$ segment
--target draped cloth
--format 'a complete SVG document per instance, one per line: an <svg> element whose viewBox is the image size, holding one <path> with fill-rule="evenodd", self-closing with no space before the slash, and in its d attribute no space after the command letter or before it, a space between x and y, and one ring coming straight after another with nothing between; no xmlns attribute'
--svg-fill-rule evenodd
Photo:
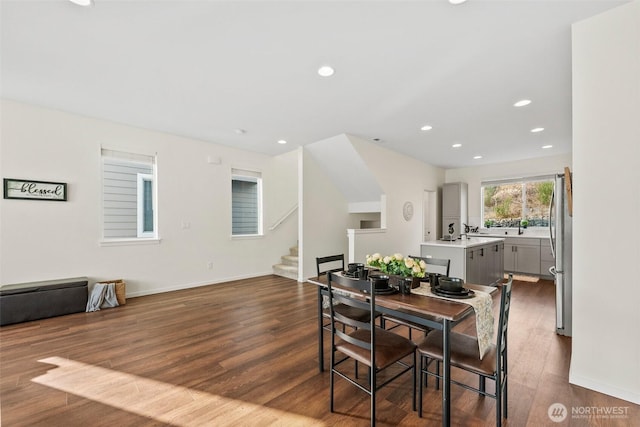
<svg viewBox="0 0 640 427"><path fill-rule="evenodd" d="M115 287L116 283L96 283L89 298L87 303L86 312L91 312L100 310L102 308L106 308L115 307L119 305L116 295Z"/></svg>
<svg viewBox="0 0 640 427"><path fill-rule="evenodd" d="M470 305L474 308L476 321L476 326L479 348L480 360L485 355L491 344L494 331L494 322L492 298L489 293L473 290L475 296L471 298L465 299L450 298L437 295L431 292L430 284L426 283L421 283L420 287L411 290L412 293L456 302Z"/></svg>

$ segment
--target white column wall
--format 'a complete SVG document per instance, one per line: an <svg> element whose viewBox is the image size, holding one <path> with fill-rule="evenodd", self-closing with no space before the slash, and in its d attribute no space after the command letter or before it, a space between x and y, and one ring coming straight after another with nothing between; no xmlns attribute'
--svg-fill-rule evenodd
<svg viewBox="0 0 640 427"><path fill-rule="evenodd" d="M640 229L637 225L640 218L640 49L640 2L636 1L573 25L573 162L574 166L573 269L573 331L570 382L594 390L640 404L640 313L637 295L640 275Z"/></svg>

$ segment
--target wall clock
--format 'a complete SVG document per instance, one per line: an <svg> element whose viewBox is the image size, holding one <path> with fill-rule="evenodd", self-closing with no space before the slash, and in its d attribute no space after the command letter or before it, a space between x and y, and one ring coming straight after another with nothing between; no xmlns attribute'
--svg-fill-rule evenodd
<svg viewBox="0 0 640 427"><path fill-rule="evenodd" d="M405 220L406 221L410 221L412 217L414 212L412 202L408 201L404 203L403 208L403 216Z"/></svg>

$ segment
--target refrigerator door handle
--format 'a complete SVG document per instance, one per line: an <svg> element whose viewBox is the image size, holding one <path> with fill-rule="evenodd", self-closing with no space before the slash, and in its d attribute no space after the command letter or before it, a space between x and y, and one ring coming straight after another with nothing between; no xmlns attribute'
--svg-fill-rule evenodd
<svg viewBox="0 0 640 427"><path fill-rule="evenodd" d="M565 327L565 316L564 293L564 279L562 273L556 273L555 279L556 283L556 331L562 331Z"/></svg>
<svg viewBox="0 0 640 427"><path fill-rule="evenodd" d="M555 187L552 193L551 201L549 207L549 235L550 245L552 253L553 258L555 259L556 257L554 244L553 237L552 223L551 218L553 207L555 200Z"/></svg>

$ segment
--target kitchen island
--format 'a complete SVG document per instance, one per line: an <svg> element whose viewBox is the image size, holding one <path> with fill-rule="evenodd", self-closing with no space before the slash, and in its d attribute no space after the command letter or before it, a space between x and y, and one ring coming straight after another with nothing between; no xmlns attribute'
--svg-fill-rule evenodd
<svg viewBox="0 0 640 427"><path fill-rule="evenodd" d="M493 285L501 281L504 276L504 238L484 237L470 237L466 239L449 241L430 241L421 243L421 257L428 257L450 259L450 272L448 276L462 278L466 282L484 285Z"/></svg>

